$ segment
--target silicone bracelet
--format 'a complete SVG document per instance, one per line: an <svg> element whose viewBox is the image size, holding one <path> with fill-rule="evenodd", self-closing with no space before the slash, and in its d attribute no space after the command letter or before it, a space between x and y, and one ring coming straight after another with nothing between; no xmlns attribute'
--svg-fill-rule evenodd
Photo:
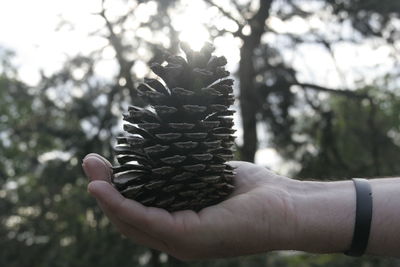
<svg viewBox="0 0 400 267"><path fill-rule="evenodd" d="M358 257L364 254L368 244L371 225L372 217L372 208L373 204L372 199L372 190L369 182L365 179L353 178L354 183L356 192L356 214L354 230L353 237L350 249L344 253L347 255Z"/></svg>

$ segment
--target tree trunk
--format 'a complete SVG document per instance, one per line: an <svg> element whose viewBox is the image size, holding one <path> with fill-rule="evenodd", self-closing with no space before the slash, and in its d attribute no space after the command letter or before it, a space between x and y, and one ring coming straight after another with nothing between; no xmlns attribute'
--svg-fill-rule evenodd
<svg viewBox="0 0 400 267"><path fill-rule="evenodd" d="M240 150L241 154L241 159L246 161L253 162L258 145L257 128L257 121L256 117L258 108L257 105L258 101L255 80L256 73L254 65L254 51L260 44L262 35L265 31L265 22L268 17L272 2L272 0L259 0L259 9L255 15L248 21L252 32L249 36L242 36L243 44L240 51L241 56L239 66L240 92L240 97L239 95L241 109L243 132L243 145Z"/></svg>
<svg viewBox="0 0 400 267"><path fill-rule="evenodd" d="M241 109L243 133L243 145L241 149L241 159L250 162L254 162L254 158L257 147L258 140L256 128L256 117L257 109L254 100L256 99L255 95L256 95L254 83L254 77L255 75L253 61L253 48L249 46L249 42L244 42L244 43L240 50L241 56L239 67L240 89L240 97L239 95Z"/></svg>

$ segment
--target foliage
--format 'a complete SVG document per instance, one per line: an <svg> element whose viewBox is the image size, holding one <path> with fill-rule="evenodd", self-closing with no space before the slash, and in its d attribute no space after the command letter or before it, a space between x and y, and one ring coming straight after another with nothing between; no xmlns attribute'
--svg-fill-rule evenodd
<svg viewBox="0 0 400 267"><path fill-rule="evenodd" d="M398 266L398 261L389 258L385 259L370 256L361 258L354 258L348 257L344 255L333 254L325 255L319 255L304 253L296 253L292 255L282 255L279 257L274 257L268 262L268 266L285 267L345 267L349 266L362 267L366 266L387 267L393 267Z"/></svg>
<svg viewBox="0 0 400 267"><path fill-rule="evenodd" d="M298 147L298 155L302 168L299 174L302 177L322 178L326 177L335 178L346 178L358 176L363 177L371 177L392 176L398 174L400 170L397 159L400 155L399 138L400 123L398 114L400 106L400 100L398 95L382 88L368 87L358 91L367 92L371 96L371 100L365 99L348 99L338 96L330 98L325 111L300 118L298 131L292 134L302 134L304 139L303 148Z"/></svg>
<svg viewBox="0 0 400 267"><path fill-rule="evenodd" d="M136 21L135 8L126 8L127 12L111 19L108 15L106 2L100 14L106 25L94 34L105 38L116 53L117 70L113 78L106 81L95 73L102 59L102 51L94 51L87 55L78 55L68 60L60 71L42 79L38 86L30 87L19 80L9 52L0 52L0 237L0 266L241 266L397 266L399 261L369 257L358 259L335 255L315 255L300 253L273 253L239 258L196 262L184 264L157 252L149 250L121 237L103 216L93 200L86 193L86 181L79 164L86 153L97 152L111 159L113 138L120 132L120 113L131 103L142 104L136 99L134 66L141 61L162 61L164 55L153 40L157 34L166 40L164 48L171 51L177 50L177 32L171 24L170 12L180 1L175 0L157 1L157 11L146 21ZM400 153L399 92L379 86L361 84L357 90L342 90L299 82L298 70L285 60L278 44L266 42L265 34L284 37L290 49L311 41L329 50L337 42L343 41L344 37L330 38L323 32L313 31L302 34L282 34L262 26L272 13L284 22L296 17L307 18L312 14L321 15L321 22L328 24L331 20L343 25L349 22L357 32L350 41L361 43L372 36L391 44L399 33L392 22L400 14L397 1L324 0L315 10L309 11L303 1L248 1L242 5L230 0L232 10L226 10L210 0L204 0L218 11L220 16L237 24L236 31L209 25L213 37L232 34L241 41L241 56L237 75L242 92L240 100L253 105L241 116L252 122L242 129L247 133L239 155L243 155L243 146L252 143L245 159L252 160L261 138L256 135L255 127L261 123L267 126L270 144L286 159L296 162L302 168L295 174L301 178L343 178L357 176L397 175L400 170L396 161ZM143 27L153 33L148 40L132 34ZM140 47L150 51L144 55L138 52ZM138 1L134 4L145 5L153 1ZM244 30L250 26L250 35ZM260 7L269 7L260 11Z"/></svg>

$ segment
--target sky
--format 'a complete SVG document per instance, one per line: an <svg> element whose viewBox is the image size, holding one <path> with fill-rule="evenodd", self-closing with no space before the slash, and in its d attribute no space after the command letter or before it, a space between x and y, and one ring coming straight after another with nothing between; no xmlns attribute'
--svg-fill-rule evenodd
<svg viewBox="0 0 400 267"><path fill-rule="evenodd" d="M48 0L9 0L0 2L0 45L14 50L17 54L16 61L20 69L20 77L31 85L35 84L40 77L37 70L42 69L47 73L57 70L69 55L74 55L80 52L84 53L105 45L105 39L91 37L87 35L103 25L101 19L93 14L100 9L100 0L60 0L56 1ZM392 68L390 57L391 48L372 42L357 46L346 43L335 46L335 59L342 73L346 73L344 80L338 73L331 56L320 46L311 47L307 45L299 46L296 51L287 51L286 56L295 66L302 67L306 58L307 68L301 75L305 82L325 77L324 81L328 87L352 87L358 78L371 78ZM193 1L185 0L186 4L180 9L181 13L174 18L174 26L180 33L181 39L190 43L198 49L202 42L208 40L209 35L202 24L207 23L211 16L217 13L215 9L203 14L200 10L205 10L206 6L202 1ZM273 16L268 22L278 33L299 33L306 32L311 27L318 29L325 26L317 17L307 22L299 18L295 19L290 23L285 23ZM239 59L238 48L240 44L232 38L225 37L216 39L217 53L221 52L230 59L230 68L234 69ZM145 11L138 14L145 14L156 7L147 4ZM277 42L276 37L269 35L264 37L270 42ZM71 23L62 24L62 19ZM111 51L108 56L114 56ZM114 5L115 12L119 11ZM371 75L364 75L370 71Z"/></svg>
<svg viewBox="0 0 400 267"><path fill-rule="evenodd" d="M16 62L19 68L20 76L23 80L32 85L36 83L40 77L38 70L42 69L49 73L59 68L66 59L68 55L72 55L81 51L90 50L92 46L98 46L99 41L92 38L88 38L88 33L95 29L99 22L91 13L95 11L94 5L96 1L91 0L85 1L71 0L65 1L37 0L33 1L25 0L8 0L0 2L0 45L16 52ZM63 18L70 19L74 22L80 23L78 27L72 31L67 30L67 25L60 31L56 30Z"/></svg>
<svg viewBox="0 0 400 267"><path fill-rule="evenodd" d="M97 37L89 37L90 33L102 27L104 22L93 13L100 11L100 0L34 0L2 0L0 4L0 47L5 47L16 52L15 62L18 67L20 78L30 85L35 85L40 79L39 71L42 70L48 75L60 69L64 61L69 57L79 53L83 54L106 45L105 39ZM300 45L294 50L289 48L284 50L285 60L292 63L299 72L299 79L304 82L311 82L334 88L353 88L360 80L366 83L371 82L393 68L395 63L391 55L392 49L373 39L361 45L356 46L348 43L342 43L334 46L334 59L322 46ZM219 12L214 8L205 13L206 7L203 1L195 1L185 0L174 18L173 25L180 33L180 39L189 43L197 50L203 42L209 40L209 35L203 24L209 23ZM314 29L328 32L333 25L327 25L315 16L306 21L296 17L288 23L283 22L278 18L272 15L268 22L268 26L280 33L292 33L299 34ZM239 58L239 50L240 42L232 37L221 37L214 40L217 54L221 54L229 58L229 70L235 71ZM268 157L268 165L283 165L274 150L265 147L256 154L256 161L263 164ZM107 78L115 72L115 66L111 62L114 56L112 49L105 49L103 53L110 60L99 66L99 73ZM157 9L153 3L138 8L144 9L137 13L145 19ZM262 38L272 44L284 44L284 40L278 40L276 35L267 35ZM113 1L112 11L117 15L126 5L117 5L118 1ZM234 27L228 20L218 20L219 24L227 28ZM146 73L143 66L138 65L135 70L140 76ZM349 29L343 28L348 34L352 34ZM228 1L220 1L222 6ZM241 135L240 128L237 135Z"/></svg>

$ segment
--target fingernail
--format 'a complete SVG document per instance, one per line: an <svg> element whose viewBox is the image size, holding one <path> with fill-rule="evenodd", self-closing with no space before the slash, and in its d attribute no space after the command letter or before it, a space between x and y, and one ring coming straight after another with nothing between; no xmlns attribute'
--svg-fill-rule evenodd
<svg viewBox="0 0 400 267"><path fill-rule="evenodd" d="M90 176L86 169L84 161L82 164L82 168L86 176L90 179L92 178Z"/></svg>
<svg viewBox="0 0 400 267"><path fill-rule="evenodd" d="M108 181L110 178L110 172L108 166L100 159L98 157L90 156L91 157L86 157L83 161L82 167L87 177L91 180L104 180Z"/></svg>
<svg viewBox="0 0 400 267"><path fill-rule="evenodd" d="M92 187L94 187L90 184L92 183L90 182L87 187L87 191L90 195L94 196L92 191Z"/></svg>

